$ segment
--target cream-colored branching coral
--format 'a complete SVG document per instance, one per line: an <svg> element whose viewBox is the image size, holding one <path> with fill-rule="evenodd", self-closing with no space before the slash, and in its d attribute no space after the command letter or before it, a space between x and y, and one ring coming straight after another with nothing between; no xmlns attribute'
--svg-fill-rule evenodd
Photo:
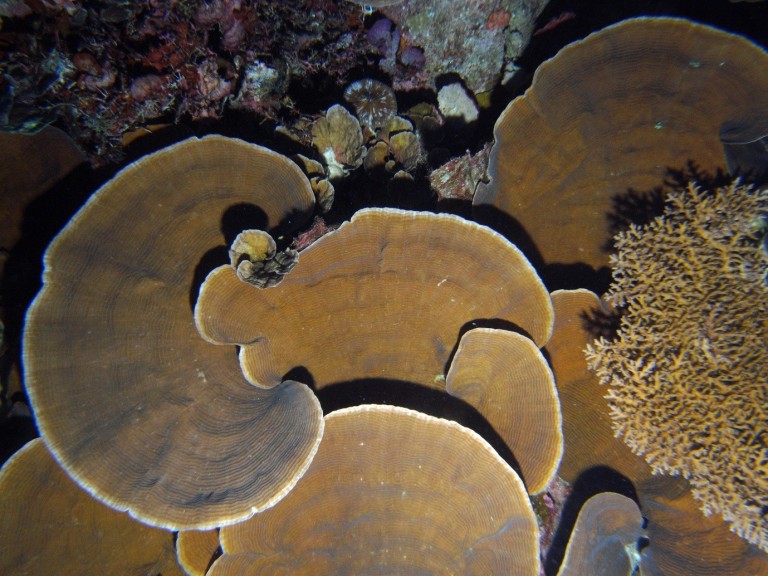
<svg viewBox="0 0 768 576"><path fill-rule="evenodd" d="M710 194L695 187L670 195L665 213L646 227L633 227L616 237L616 252L611 261L615 280L607 297L624 311L618 335L614 340L599 339L586 349L587 360L602 382L610 386L608 394L615 433L659 473L680 474L689 479L705 514L720 513L736 533L768 552L768 288L766 276L768 261L764 244L768 219L768 190L758 190L736 183Z"/></svg>

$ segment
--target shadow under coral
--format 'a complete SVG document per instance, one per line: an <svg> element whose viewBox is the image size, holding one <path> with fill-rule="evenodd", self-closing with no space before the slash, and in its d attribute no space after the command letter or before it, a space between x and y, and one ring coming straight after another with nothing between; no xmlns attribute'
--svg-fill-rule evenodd
<svg viewBox="0 0 768 576"><path fill-rule="evenodd" d="M557 572L564 559L566 548L573 532L579 513L584 505L591 497L604 492L611 492L620 494L638 502L637 494L633 483L627 478L618 472L607 466L596 466L583 472L576 480L572 487L572 491L563 507L561 517L551 545L546 553L544 561L544 571L547 576L554 576ZM644 539L637 543L639 551L649 543Z"/></svg>
<svg viewBox="0 0 768 576"><path fill-rule="evenodd" d="M523 478L520 466L511 451L502 438L489 422L470 404L443 391L404 381L382 378L365 378L336 383L317 389L310 372L304 367L297 367L285 374L285 378L305 383L312 387L318 398L325 414L341 409L366 404L392 405L411 409L435 417L451 420L476 432Z"/></svg>

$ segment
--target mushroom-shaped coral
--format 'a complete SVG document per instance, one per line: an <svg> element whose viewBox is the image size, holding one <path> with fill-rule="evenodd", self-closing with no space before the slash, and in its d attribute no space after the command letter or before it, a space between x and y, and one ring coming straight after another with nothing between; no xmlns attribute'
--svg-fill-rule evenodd
<svg viewBox="0 0 768 576"><path fill-rule="evenodd" d="M314 204L310 185L297 166L281 155L238 140L214 136L188 140L136 161L95 193L48 248L45 258L44 285L29 311L23 345L27 388L41 433L52 452L73 478L97 498L148 523L169 528L210 528L243 519L282 498L306 469L320 440L323 423L318 401L309 388L291 381L268 391L246 383L231 354L202 340L195 329L191 306L199 279L217 255L226 262L226 241L243 228L286 226L307 216Z"/></svg>
<svg viewBox="0 0 768 576"><path fill-rule="evenodd" d="M225 554L215 562L209 574L219 576L231 574L388 574L539 575L538 531L535 517L520 478L479 435L455 423L398 407L365 405L336 411L326 416L326 431L317 455L304 478L281 503L248 521L221 529L221 543Z"/></svg>
<svg viewBox="0 0 768 576"><path fill-rule="evenodd" d="M360 122L374 132L382 127L397 114L397 104L395 94L392 88L382 82L372 79L363 79L352 83L345 89L344 96L345 100L353 107Z"/></svg>
<svg viewBox="0 0 768 576"><path fill-rule="evenodd" d="M613 201L630 191L645 192L658 188L671 169L684 169L691 160L712 173L725 164L720 136L722 127L768 118L768 99L755 96L768 93L768 53L741 37L685 20L666 18L639 18L618 23L568 46L537 69L530 89L510 104L497 121L489 168L490 184L475 195L474 204L490 204L516 219L533 241L545 263L585 263L597 268L609 264L605 247L615 232L608 217Z"/></svg>
<svg viewBox="0 0 768 576"><path fill-rule="evenodd" d="M0 472L0 573L22 575L67 574L77 575L108 574L120 575L147 574L181 575L182 571L175 562L172 533L144 525L98 502L74 483L58 465L39 438L31 441L7 461Z"/></svg>
<svg viewBox="0 0 768 576"><path fill-rule="evenodd" d="M734 184L710 194L691 186L685 191L670 196L665 214L644 228L634 227L616 237L617 253L612 259L615 279L608 296L625 310L616 340L600 339L587 349L588 361L603 383L610 385L608 395L614 428L636 454L643 455L656 472L680 474L689 479L706 515L716 512L732 523L732 531L768 551L768 499L768 450L765 439L768 432L768 321L768 287L766 280L768 257L763 247L768 209L768 192Z"/></svg>
<svg viewBox="0 0 768 576"><path fill-rule="evenodd" d="M327 234L303 251L296 267L274 288L259 291L239 280L230 265L213 270L201 288L195 314L199 331L208 342L242 346L240 357L244 373L253 384L278 385L285 374L301 365L310 373L317 387L362 378L390 378L436 388L442 379L453 348L463 327L471 322L490 319L513 326L529 335L539 347L548 340L553 320L549 295L529 262L515 246L489 228L449 215L376 208L361 210L339 228Z"/></svg>

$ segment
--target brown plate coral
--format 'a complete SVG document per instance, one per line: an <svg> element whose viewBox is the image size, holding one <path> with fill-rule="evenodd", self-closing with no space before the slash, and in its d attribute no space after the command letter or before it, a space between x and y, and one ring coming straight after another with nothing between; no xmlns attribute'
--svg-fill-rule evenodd
<svg viewBox="0 0 768 576"><path fill-rule="evenodd" d="M552 373L544 357L530 339L514 332L487 328L474 328L462 336L445 380L445 389L450 395L463 400L478 410L509 447L517 460L528 491L533 494L542 492L551 483L559 466L563 448L560 402Z"/></svg>
<svg viewBox="0 0 768 576"><path fill-rule="evenodd" d="M452 422L398 407L364 405L333 412L326 417L326 432L315 459L301 482L279 505L247 521L221 530L221 539L224 556L217 560L210 571L211 576L238 574L388 574L539 575L538 526L521 479L484 440L470 430Z"/></svg>
<svg viewBox="0 0 768 576"><path fill-rule="evenodd" d="M704 516L691 494L689 484L684 478L652 474L652 470L642 457L634 455L623 441L614 437L608 404L596 374L590 370L582 350L593 338L605 305L595 294L585 290L560 290L552 294L556 320L553 336L546 348L556 378L562 407L565 450L558 474L572 484L598 467L608 467L632 483L647 524L648 546L642 550L640 561L641 573L650 575L685 576L693 573L711 576L761 575L768 574L768 557L757 548L729 531L727 524L717 516Z"/></svg>
<svg viewBox="0 0 768 576"><path fill-rule="evenodd" d="M640 510L636 502L617 493L604 492L590 498L581 509L558 576L609 575L632 575L640 562L640 554L637 548L638 541L644 534L643 527L644 521Z"/></svg>
<svg viewBox="0 0 768 576"><path fill-rule="evenodd" d="M226 259L227 228L244 219L268 229L302 220L311 210L315 200L309 183L296 165L272 151L237 140L213 136L187 140L135 162L96 192L49 247L45 257L44 285L29 311L24 339L26 385L42 436L57 459L77 481L97 498L150 524L173 529L215 527L242 519L282 498L303 473L317 448L323 425L319 404L309 387L290 381L267 391L247 384L231 354L202 340L195 330L190 299L194 297L199 266L219 250Z"/></svg>
<svg viewBox="0 0 768 576"><path fill-rule="evenodd" d="M551 373L537 347L550 337L552 318L550 297L530 264L514 246L492 230L454 216L389 209L365 209L303 251L296 266L277 287L260 290L239 280L232 265L213 270L201 288L195 315L200 334L211 343L239 345L241 363L245 376L256 386L274 386L294 370L301 367L317 389L352 380L377 378L397 380L443 391L466 401L484 416L519 460L529 491L538 493L548 485L556 469L562 449L559 406ZM526 335L499 330L468 329L492 321L520 331ZM512 398L527 396L518 411L501 408ZM450 373L443 377L451 360Z"/></svg>
<svg viewBox="0 0 768 576"><path fill-rule="evenodd" d="M755 96L768 93L768 55L762 48L738 36L685 20L669 18L639 18L620 22L570 45L537 69L531 87L509 105L496 122L489 168L490 184L475 193L474 204L493 206L515 219L530 237L545 264L585 263L595 268L608 265L607 245L615 232L610 216L615 202L630 193L645 193L661 185L670 169L682 169L692 161L712 173L726 165L720 135L725 123L738 125L768 117L768 99Z"/></svg>
<svg viewBox="0 0 768 576"><path fill-rule="evenodd" d="M21 449L3 466L0 476L0 570L3 574L26 575L60 574L64 573L76 575L101 574L122 575L160 573L170 576L180 576L184 572L177 566L173 546L173 535L166 531L144 525L98 502L71 480L56 462L40 439L34 439Z"/></svg>
<svg viewBox="0 0 768 576"><path fill-rule="evenodd" d="M584 357L601 299L587 290L549 292L523 252L491 228L452 215L359 207L370 202L437 208L393 194L407 175L410 193L425 185L428 168L465 148L442 123L396 117L397 101L388 85L362 81L362 94L345 94L358 116L329 101L282 100L289 112L270 143L324 159L326 165L297 155L311 181L287 158L259 146L218 136L187 140L135 162L97 192L47 249L42 291L29 311L24 344L28 393L48 452L24 474L55 480L65 473L110 509L80 491L86 509L121 518L117 531L105 525L104 542L123 534L148 544L137 572L174 572L169 542L156 527L177 530L177 560L190 574L365 573L555 574L564 574L724 575L768 574L765 546L765 384L766 198L742 211L739 185L720 192L718 206L694 189L669 197L709 206L705 222L673 230L670 213L652 247L663 254L647 260L629 258L651 228L617 237L614 303L627 308L617 339L597 341ZM530 90L511 104L498 121L487 186L484 151L432 179L439 195L490 204L499 220L528 232L533 263L605 265L619 201L657 187L659 199L670 191L661 180L676 168L697 163L711 172L763 162L766 108L765 51L736 36L676 18L641 18L613 26L565 49L539 69ZM385 31L391 44L384 60L412 79L392 74L395 87L424 83L439 64L463 64L458 52L482 51L486 61L509 63L519 39L529 36L542 2L505 0L424 19L434 1L386 7L366 23L351 4L339 3L360 27L348 40ZM4 556L22 567L31 554L20 511L36 489L30 484L24 497L0 514ZM390 403L407 405L410 391L470 413L475 432L455 423L399 407L370 405L391 387ZM467 47L444 35L457 57L446 63L413 43L444 24L470 25L478 32ZM253 62L232 52L233 64L204 55L198 65L235 94L241 72L255 81ZM88 549L79 528L102 525L51 517L63 527L55 535L33 509L33 528L42 526L45 539ZM588 501L580 482L596 465L621 478L623 495L601 492ZM398 172L385 197L375 197L376 178ZM498 64L492 74L462 79L471 89L504 73ZM71 486L63 483L40 501L63 499ZM325 216L292 240L320 207ZM679 338L655 329L662 324L685 331ZM240 19L218 0L205 6ZM737 234L726 226L737 212L742 213ZM484 107L474 128L482 132L489 109ZM338 398L354 388L356 407ZM327 8L322 1L307 11L322 17ZM379 116L366 108L380 94ZM682 316L673 310L678 298L686 300ZM6 470L29 455L24 448ZM272 126L246 137L260 140ZM722 516L747 540L732 534ZM612 425L633 448L614 437Z"/></svg>
<svg viewBox="0 0 768 576"><path fill-rule="evenodd" d="M242 346L240 356L244 374L254 385L276 386L287 372L302 364L311 374L317 387L357 378L393 378L433 387L444 374L453 348L468 322L496 319L522 331L541 347L549 338L553 319L549 296L533 268L517 248L491 229L451 215L371 208L363 210L303 251L295 268L276 287L260 291L239 280L232 266L224 265L211 272L201 288L195 314L199 332L208 342Z"/></svg>

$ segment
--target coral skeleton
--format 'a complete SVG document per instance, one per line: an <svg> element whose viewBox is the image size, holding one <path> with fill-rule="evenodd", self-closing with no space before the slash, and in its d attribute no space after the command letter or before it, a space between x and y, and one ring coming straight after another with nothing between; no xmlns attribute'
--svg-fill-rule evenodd
<svg viewBox="0 0 768 576"><path fill-rule="evenodd" d="M600 338L586 349L587 360L608 390L614 430L636 454L644 456L656 473L679 474L688 479L705 515L721 514L735 533L768 552L768 345L768 286L765 281L768 259L764 245L768 212L768 191L741 185L738 181L711 194L690 184L687 190L669 195L666 212L646 227L633 226L616 237L617 252L611 259L614 281L607 298L624 311L616 339Z"/></svg>

